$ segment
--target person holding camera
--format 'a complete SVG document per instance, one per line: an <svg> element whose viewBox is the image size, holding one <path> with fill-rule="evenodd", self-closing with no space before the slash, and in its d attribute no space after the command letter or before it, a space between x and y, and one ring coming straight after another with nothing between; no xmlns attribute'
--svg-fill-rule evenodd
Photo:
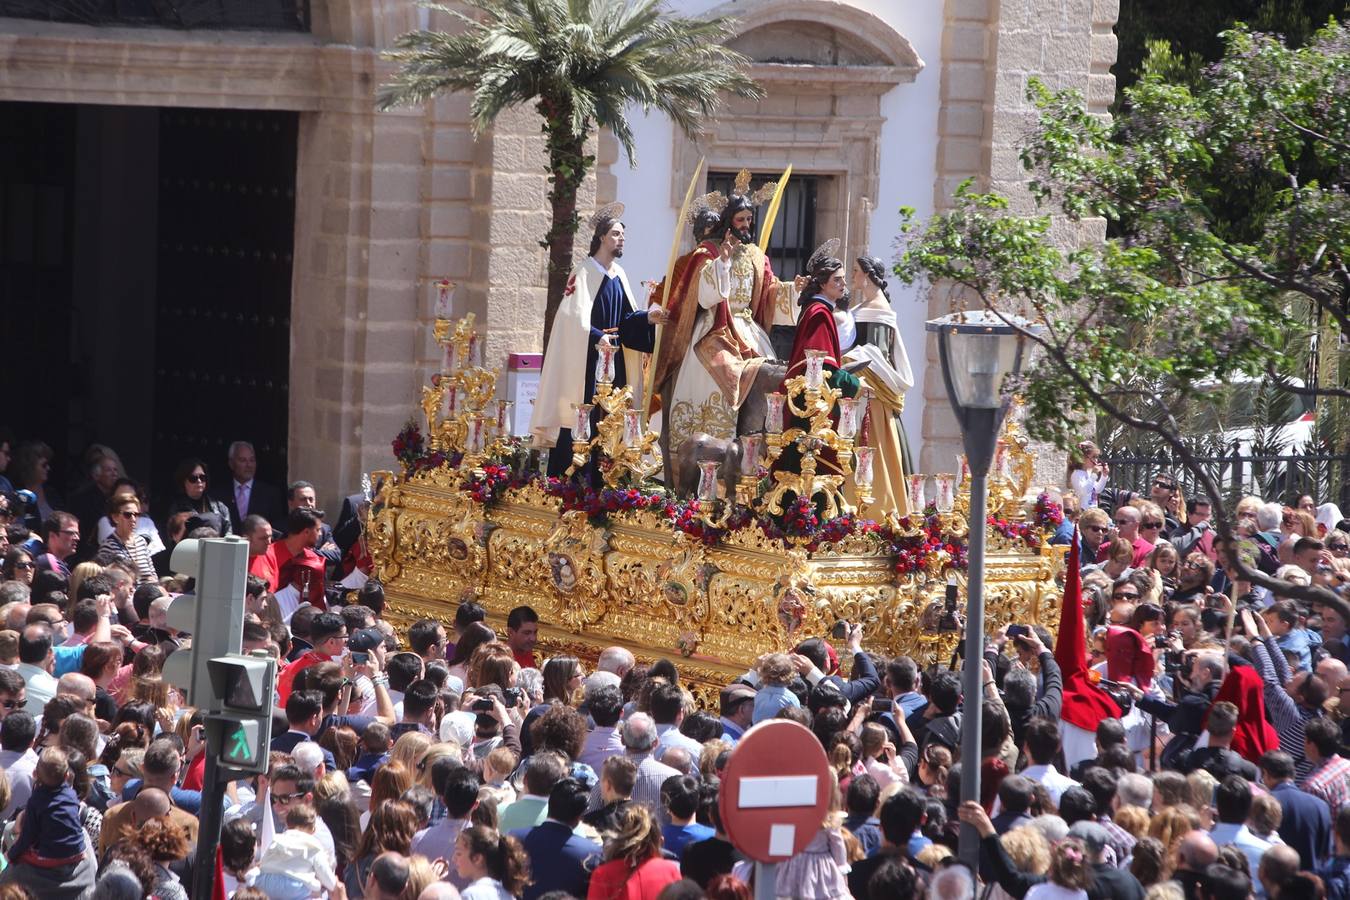
<svg viewBox="0 0 1350 900"><path fill-rule="evenodd" d="M1011 640L1017 652L1018 662L1003 678L1004 701L1010 720L1015 746L1022 747L1027 724L1034 718L1058 719L1062 708L1063 694L1062 674L1054 655L1034 628L1025 625L1009 624L996 633L990 648L992 652L991 667L1002 653L1007 641Z"/></svg>

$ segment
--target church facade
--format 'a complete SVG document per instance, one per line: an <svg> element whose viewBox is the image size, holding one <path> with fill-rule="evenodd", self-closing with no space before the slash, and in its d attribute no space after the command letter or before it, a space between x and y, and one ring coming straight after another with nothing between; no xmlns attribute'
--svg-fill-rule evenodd
<svg viewBox="0 0 1350 900"><path fill-rule="evenodd" d="M235 110L276 116L280 132L293 131L294 182L280 191L293 220L258 207L239 221L246 234L280 222L277 294L250 315L272 329L277 348L245 366L205 328L200 366L275 367L275 477L303 477L322 486L325 502L358 485L361 472L390 464L389 440L416 409L418 394L441 357L429 333L436 280L457 281L456 314L472 312L486 325L486 360L503 364L508 353L541 349L546 256L538 242L547 227L545 156L537 119L530 110L511 111L477 140L469 131L467 96L445 96L423 108L376 113L374 91L392 69L379 56L402 32L445 24L410 0L253 0L240 6L284 7L284 24L221 22L185 29L140 22L25 19L21 0L0 0L0 102L79 108L79 122L104 121L103 137L133 151L144 137L132 112L190 110L199 118ZM902 204L925 214L942 209L963 179L1024 198L1016 146L1031 116L1023 94L1029 76L1080 90L1103 115L1113 96L1117 0L960 0L898 3L881 0L678 0L680 12L733 14L741 24L733 45L748 55L767 96L760 102L735 101L693 142L660 118L637 115L638 163L633 169L607 134L596 140L597 172L583 188L582 210L616 198L627 204L628 245L623 263L634 280L661 278L681 197L700 158L714 181L744 167L770 178L792 163L797 186L782 215L788 233L774 258L788 266L825 238L838 237L851 257L863 252L892 260ZM892 284L892 295L917 378L903 414L922 472L951 471L960 442L922 322L947 311L950 299L939 289L923 294ZM171 323L136 297L156 293L161 307L172 272L162 257L175 251L160 199L157 239L138 251L155 287L128 285L115 329L138 317L164 331ZM223 414L173 432L173 438L207 456L245 434L249 421ZM130 240L123 217L141 215L134 198L106 203L106 240ZM162 135L157 169L129 151L126 165L164 192L170 184ZM155 435L128 434L120 440L170 443L171 396L155 408ZM114 261L71 263L78 277L92 265L115 283L126 280L127 254ZM221 309L251 291L247 272L229 289L201 305ZM1065 241L1100 239L1100 228L1062 231ZM150 377L174 377L160 358L149 364ZM115 185L120 173L104 173L101 185Z"/></svg>

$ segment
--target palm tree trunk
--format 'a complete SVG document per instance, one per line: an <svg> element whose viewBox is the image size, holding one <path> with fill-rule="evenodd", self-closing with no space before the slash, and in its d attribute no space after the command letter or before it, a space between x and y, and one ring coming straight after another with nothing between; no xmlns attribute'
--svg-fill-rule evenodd
<svg viewBox="0 0 1350 900"><path fill-rule="evenodd" d="M572 263L576 233L578 229L577 194L580 185L594 162L594 157L584 155L584 134L573 134L571 130L571 110L566 102L545 96L539 101L538 108L545 121L544 128L549 156L551 187L548 196L551 207L551 225L541 245L549 250L549 264L543 341L546 353L555 316L563 298Z"/></svg>

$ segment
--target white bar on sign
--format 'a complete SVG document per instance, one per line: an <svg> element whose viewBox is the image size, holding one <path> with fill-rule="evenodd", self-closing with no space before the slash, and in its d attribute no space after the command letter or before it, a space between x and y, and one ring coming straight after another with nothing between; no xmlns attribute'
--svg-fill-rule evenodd
<svg viewBox="0 0 1350 900"><path fill-rule="evenodd" d="M769 856L791 856L794 848L795 834L795 826L791 824L773 824L770 831L769 850Z"/></svg>
<svg viewBox="0 0 1350 900"><path fill-rule="evenodd" d="M813 806L816 801L818 777L814 775L745 777L740 780L738 808L761 808Z"/></svg>

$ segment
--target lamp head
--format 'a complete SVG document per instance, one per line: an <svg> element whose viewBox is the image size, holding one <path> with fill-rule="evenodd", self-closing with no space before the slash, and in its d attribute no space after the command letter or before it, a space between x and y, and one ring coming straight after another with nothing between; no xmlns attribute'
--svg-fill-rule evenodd
<svg viewBox="0 0 1350 900"><path fill-rule="evenodd" d="M985 309L951 314L928 322L925 329L938 335L940 355L951 401L957 410L998 409L1003 405L1003 387L1006 377L1020 373L1026 354L1027 333L1037 334L1043 327L1014 316L1001 316Z"/></svg>

